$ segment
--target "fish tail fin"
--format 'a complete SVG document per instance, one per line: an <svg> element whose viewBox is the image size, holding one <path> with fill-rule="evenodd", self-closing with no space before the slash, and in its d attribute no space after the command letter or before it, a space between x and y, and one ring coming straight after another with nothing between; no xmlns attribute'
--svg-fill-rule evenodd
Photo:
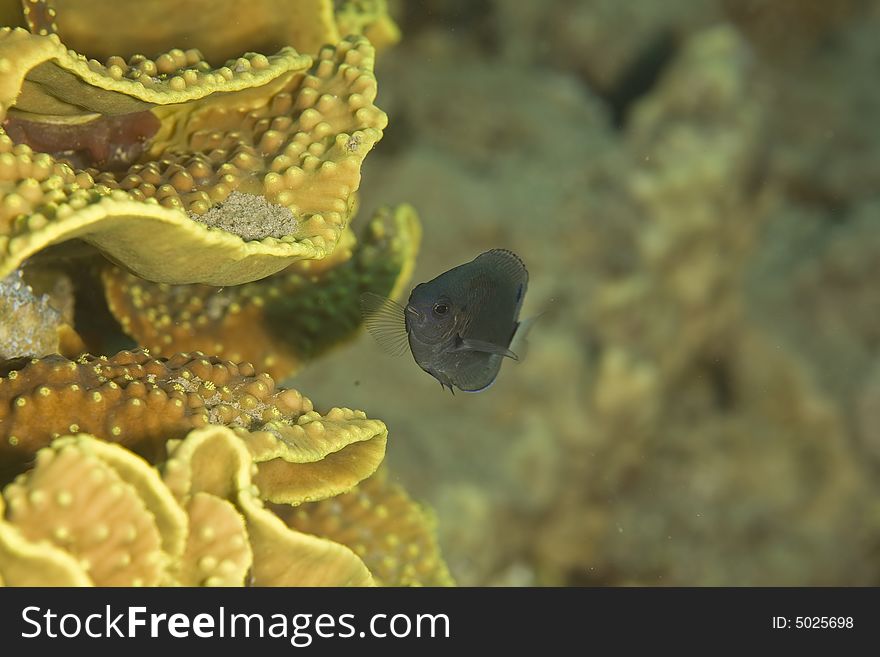
<svg viewBox="0 0 880 657"><path fill-rule="evenodd" d="M552 298L544 305L544 309L536 314L523 320L518 323L510 342L509 349L515 353L518 357L517 362L523 362L528 352L528 336L534 326L539 320L555 316L559 308L557 299Z"/></svg>
<svg viewBox="0 0 880 657"><path fill-rule="evenodd" d="M525 361L528 351L528 335L535 323L545 315L546 311L528 318L519 322L510 343L510 350L518 357L513 360L521 363Z"/></svg>

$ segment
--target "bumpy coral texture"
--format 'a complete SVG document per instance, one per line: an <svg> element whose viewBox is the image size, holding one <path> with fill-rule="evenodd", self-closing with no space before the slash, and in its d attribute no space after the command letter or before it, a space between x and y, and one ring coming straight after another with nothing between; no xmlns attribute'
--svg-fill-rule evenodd
<svg viewBox="0 0 880 657"><path fill-rule="evenodd" d="M419 224L411 207L401 206L394 211L384 210L378 213L364 229L360 240L354 245L345 237L331 257L322 261L296 263L278 274L249 284L221 289L202 285L174 286L150 283L116 267L106 268L103 279L110 308L126 332L157 355L182 351L199 350L235 360L252 362L276 377L290 376L304 363L357 334L362 320L359 309L359 297L364 291L394 297L410 277L420 238Z"/></svg>
<svg viewBox="0 0 880 657"><path fill-rule="evenodd" d="M382 477L362 488L353 507L347 492L374 473L385 455L385 424L347 407L320 413L297 390L277 389L274 380L354 335L360 324L357 300L363 290L396 297L411 275L420 237L418 218L408 205L379 211L356 238L348 225L358 206L361 163L382 134L387 118L375 105L374 53L400 38L383 0L304 0L295 4L257 0L243 16L235 3L214 3L210 12L192 12L179 3L137 4L128 21L109 32L101 27L121 3L26 1L17 27L0 29L0 272L0 386L0 483L9 482L0 498L0 585L343 585L452 583L436 545L432 518ZM104 285L110 307L125 330L146 348L92 357L72 325L107 330L106 319L91 319L96 283ZM334 495L341 498L341 537L323 520L301 533L266 509L312 508ZM368 565L349 544L355 531L369 539ZM362 514L365 494L375 501L373 513ZM110 329L101 344L118 343ZM3 18L16 13L0 3Z"/></svg>
<svg viewBox="0 0 880 657"><path fill-rule="evenodd" d="M275 506L275 511L292 527L300 531L326 537L348 546L362 558L378 581L385 585L398 586L450 586L453 581L441 556L435 535L435 522L431 513L411 500L400 486L389 481L387 472L382 470L349 492L327 500L301 505L294 508Z"/></svg>
<svg viewBox="0 0 880 657"><path fill-rule="evenodd" d="M380 137L388 119L374 104L373 49L366 40L354 38L321 50L314 60L287 47L271 58L253 53L212 70L196 51L172 51L165 66L136 74L142 60L91 62L65 49L56 36L40 37L9 29L0 34L0 59L9 63L0 88L7 135L0 135L0 188L5 196L0 215L0 272L7 273L48 244L76 236L85 239L148 279L169 282L241 283L269 275L298 259L323 257L332 250L350 217L364 157ZM213 229L193 219L227 200L234 191L256 198L243 209L271 221L265 204L284 206L297 221L283 224L290 233L271 225L264 234L246 234L253 242L223 229L236 226L235 216ZM120 140L111 151L124 156L108 163L109 154L93 144L109 138ZM143 111L153 107L154 126L144 124ZM119 116L134 117L129 124L119 124ZM202 258L189 257L195 249L205 254ZM118 117L108 128L106 116Z"/></svg>
<svg viewBox="0 0 880 657"><path fill-rule="evenodd" d="M15 585L139 586L144 585L224 586L319 586L374 585L373 567L385 584L447 584L452 583L437 550L432 528L425 515L395 486L389 486L383 477L366 481L357 494L341 495L329 518L327 508L306 504L307 512L293 512L289 506L275 505L276 512L311 518L305 531L289 527L259 499L260 489L253 483L254 462L239 433L217 426L194 430L182 440L169 440L166 460L154 468L129 450L85 434L61 437L37 453L35 465L4 489L0 504L0 583ZM360 535L360 542L347 546Z"/></svg>
<svg viewBox="0 0 880 657"><path fill-rule="evenodd" d="M294 501L303 487L320 481L324 495L340 493L376 469L384 454L387 431L381 422L367 419L363 412L332 408L325 416L313 411L312 402L293 389L276 390L274 380L265 373L258 374L252 366L200 355L179 354L167 359L153 359L145 352L122 352L111 358L84 355L75 362L56 355L32 360L20 359L6 362L0 384L0 458L4 472L15 471L56 436L68 433L86 432L106 440L119 443L154 461L162 458L166 439L183 437L190 429L218 424L255 431L242 436L262 469L255 475L267 498L280 502ZM321 494L310 494L301 499L321 498Z"/></svg>
<svg viewBox="0 0 880 657"><path fill-rule="evenodd" d="M262 505L251 482L252 458L237 435L222 426L193 431L185 440L170 443L169 458L160 471L122 447L82 434L59 439L38 453L35 467L19 477L2 492L8 508L0 523L0 572L9 584L29 583L113 586L168 585L370 585L373 581L369 571L352 551L331 541L291 531Z"/></svg>

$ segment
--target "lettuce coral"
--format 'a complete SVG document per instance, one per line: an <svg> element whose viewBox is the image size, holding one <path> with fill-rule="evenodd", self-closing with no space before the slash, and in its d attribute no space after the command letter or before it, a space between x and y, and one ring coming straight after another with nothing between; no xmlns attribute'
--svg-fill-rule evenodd
<svg viewBox="0 0 880 657"><path fill-rule="evenodd" d="M296 470L314 471L323 458L343 459L350 464L339 472L340 483L327 472L320 478L328 489L338 493L376 469L384 454L387 431L383 423L346 409L333 409L323 416L313 410L312 402L294 390L276 390L273 378L264 373L257 374L253 367L199 354L178 354L169 359L151 358L146 351L122 352L111 358L84 355L75 361L58 356L6 361L0 384L0 462L5 470L18 468L59 434L84 432L119 443L153 460L161 457L166 440L183 437L189 430L215 423L247 430L242 438L253 447L254 459L266 470L257 477L265 480L265 494L275 501L287 501L291 494L287 487L301 487ZM358 458L342 453L348 449Z"/></svg>
<svg viewBox="0 0 880 657"><path fill-rule="evenodd" d="M263 506L251 481L252 459L237 435L222 426L193 431L184 440L171 442L167 459L158 470L122 447L82 434L60 438L39 452L35 466L3 490L8 512L0 523L0 572L6 582L111 586L152 585L371 585L372 576L357 556L340 544L288 530L278 518Z"/></svg>
<svg viewBox="0 0 880 657"><path fill-rule="evenodd" d="M357 300L362 291L398 296L412 272L421 234L417 216L408 205L378 211L356 238L351 226L364 158L381 137L388 118L375 104L374 53L399 38L383 0L335 3L325 0L251 2L243 20L238 3L215 2L210 12L192 12L178 3L138 4L129 21L105 28L120 2L25 2L20 15L0 1L0 13L10 26L0 29L0 482L7 484L0 499L0 585L368 585L382 583L450 583L428 520L397 490L390 499L406 512L412 529L398 536L382 515L344 517L373 536L396 536L384 549L402 575L391 574L377 551L368 564L332 532L299 531L283 523L280 512L344 495L374 473L384 458L388 429L361 411L337 407L321 413L297 390L276 387L275 380L353 336L360 325ZM121 330L138 344L119 350ZM96 343L114 356L85 353Z"/></svg>
<svg viewBox="0 0 880 657"><path fill-rule="evenodd" d="M411 275L420 239L420 229L414 210L407 205L381 210L365 227L359 242L345 236L332 256L320 262L306 261L292 265L278 274L244 285L219 289L204 285L165 285L148 282L113 265L104 269L103 280L109 307L127 334L156 354L198 350L235 360L251 362L276 377L290 376L306 362L355 335L361 323L358 297L366 291L394 298Z"/></svg>
<svg viewBox="0 0 880 657"><path fill-rule="evenodd" d="M365 40L354 38L323 49L314 60L287 47L271 58L252 53L216 70L204 67L198 53L183 53L153 82L133 78L136 66L92 63L66 49L55 36L41 37L8 28L0 34L0 60L7 62L0 95L7 134L0 134L0 188L5 196L0 217L0 271L4 275L50 244L76 237L90 242L143 277L161 282L235 284L262 278L301 258L323 258L332 250L351 216L363 158L380 138L388 117L374 105L373 49ZM159 121L150 141L126 168L119 161L101 170L102 162L65 161L67 151L95 151L89 140L100 140L104 132L83 133L82 127L103 117L129 114L151 108ZM238 191L286 208L297 220L286 227L294 233L272 232L242 236L192 220L190 215L203 215ZM77 125L66 146L57 133L58 125ZM52 153L35 153L42 140L55 146ZM188 257L194 249L204 252L202 259ZM24 140L16 145L11 135Z"/></svg>
<svg viewBox="0 0 880 657"><path fill-rule="evenodd" d="M427 586L450 586L453 581L441 556L434 533L434 519L430 512L412 501L400 486L390 481L384 469L346 493L326 500L292 507L273 507L289 526L300 531L328 538L350 547L362 558L376 578L385 585L402 586L418 585Z"/></svg>

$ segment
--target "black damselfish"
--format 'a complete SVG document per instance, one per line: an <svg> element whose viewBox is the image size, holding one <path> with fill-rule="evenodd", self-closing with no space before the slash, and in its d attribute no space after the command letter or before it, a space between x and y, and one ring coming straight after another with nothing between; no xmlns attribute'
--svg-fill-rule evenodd
<svg viewBox="0 0 880 657"><path fill-rule="evenodd" d="M520 359L510 348L515 338L524 335L531 321L519 322L518 318L528 284L528 272L522 260L510 250L493 249L414 288L405 308L389 299L371 294L361 297L367 328L381 346L390 353L402 354L408 346L417 364L440 382L442 387L456 388L468 392L478 392L490 386L497 376L504 358Z"/></svg>

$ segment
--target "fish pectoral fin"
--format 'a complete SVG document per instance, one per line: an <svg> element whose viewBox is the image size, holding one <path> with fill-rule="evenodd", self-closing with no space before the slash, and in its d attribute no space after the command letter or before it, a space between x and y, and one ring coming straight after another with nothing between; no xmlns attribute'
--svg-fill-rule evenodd
<svg viewBox="0 0 880 657"><path fill-rule="evenodd" d="M475 351L495 354L511 358L514 360L519 360L517 354L505 347L488 342L464 337L454 349L456 351Z"/></svg>
<svg viewBox="0 0 880 657"><path fill-rule="evenodd" d="M366 292L360 295L360 305L364 324L371 335L383 351L394 356L402 356L409 348L408 336L405 317L406 309L392 299L370 292Z"/></svg>

